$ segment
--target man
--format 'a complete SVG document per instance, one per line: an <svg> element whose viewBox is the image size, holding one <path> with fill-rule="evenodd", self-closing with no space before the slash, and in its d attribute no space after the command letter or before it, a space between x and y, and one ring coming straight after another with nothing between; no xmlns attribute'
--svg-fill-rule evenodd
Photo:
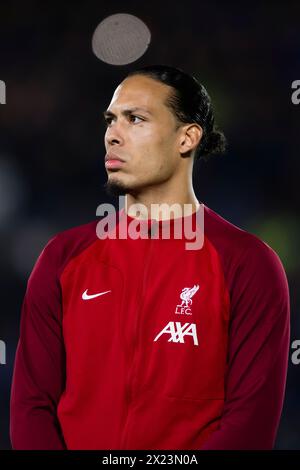
<svg viewBox="0 0 300 470"><path fill-rule="evenodd" d="M130 73L117 88L104 115L107 123L105 138L107 182L106 187L111 193L125 195L125 205L112 225L110 216L60 233L49 242L41 254L30 277L23 305L20 338L16 356L11 401L11 438L14 449L271 449L274 444L284 399L289 345L289 294L286 276L279 257L269 246L252 234L238 228L198 201L192 186L192 171L195 158L208 158L211 154L224 152L225 137L215 124L211 101L204 87L194 78L178 69L162 66L150 66ZM191 221L204 238L197 249L186 249L186 237L159 237L165 225L174 228ZM141 237L104 237L102 221L110 227L106 235L116 234L138 221ZM155 204L162 205L154 214L151 210ZM172 218L167 210L174 205Z"/></svg>

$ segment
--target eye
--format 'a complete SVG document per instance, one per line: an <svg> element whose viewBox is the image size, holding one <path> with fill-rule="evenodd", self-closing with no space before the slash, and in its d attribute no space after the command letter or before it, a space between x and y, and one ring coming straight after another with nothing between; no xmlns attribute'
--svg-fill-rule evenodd
<svg viewBox="0 0 300 470"><path fill-rule="evenodd" d="M143 119L138 116L134 115L130 115L129 118L132 123L133 118L134 119L141 119L139 120L144 121L144 119Z"/></svg>
<svg viewBox="0 0 300 470"><path fill-rule="evenodd" d="M103 118L104 120L104 124L105 122L106 126L109 126L111 123L112 119L113 118L108 116Z"/></svg>
<svg viewBox="0 0 300 470"><path fill-rule="evenodd" d="M136 121L133 120L138 119L142 121L146 120L138 116L131 114L128 116L129 121L134 123L140 123ZM106 116L102 119L104 119L105 124L107 127L111 125L113 119L114 118L110 116Z"/></svg>

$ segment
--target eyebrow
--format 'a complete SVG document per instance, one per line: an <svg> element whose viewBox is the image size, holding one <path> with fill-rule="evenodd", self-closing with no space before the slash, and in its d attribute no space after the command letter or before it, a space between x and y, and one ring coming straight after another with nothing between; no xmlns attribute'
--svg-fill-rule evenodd
<svg viewBox="0 0 300 470"><path fill-rule="evenodd" d="M127 116L133 113L133 112L140 111L144 112L150 115L152 115L152 113L148 110L146 108L140 107L134 107L130 109L124 109L121 113L122 115ZM103 112L103 114L104 118L109 117L116 117L116 116L112 111L108 110L107 110Z"/></svg>

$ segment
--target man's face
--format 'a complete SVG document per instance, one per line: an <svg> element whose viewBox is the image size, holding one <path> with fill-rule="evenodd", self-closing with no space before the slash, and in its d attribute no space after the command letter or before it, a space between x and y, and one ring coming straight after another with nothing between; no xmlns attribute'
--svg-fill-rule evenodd
<svg viewBox="0 0 300 470"><path fill-rule="evenodd" d="M182 159L179 152L179 132L176 128L177 121L170 109L165 105L165 101L170 92L171 88L151 78L140 75L136 75L125 79L117 88L105 114L107 125L105 136L105 146L107 154L114 154L125 161L116 165L112 162L105 162L108 179L107 184L118 186L123 189L123 193L138 192L145 188L151 188L167 181L179 170ZM141 108L134 111L133 108Z"/></svg>

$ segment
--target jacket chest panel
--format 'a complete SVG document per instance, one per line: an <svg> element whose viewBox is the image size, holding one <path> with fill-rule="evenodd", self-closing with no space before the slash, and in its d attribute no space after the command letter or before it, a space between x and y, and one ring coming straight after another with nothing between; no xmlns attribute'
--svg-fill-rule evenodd
<svg viewBox="0 0 300 470"><path fill-rule="evenodd" d="M224 399L224 377L226 365L229 307L221 268L212 254L203 250L197 254L183 251L178 244L175 250L170 244L162 244L160 240L148 240L139 244L124 244L117 250L102 251L101 256L91 256L76 260L64 274L62 278L64 315L63 322L68 368L76 374L92 376L92 371L96 369L101 377L112 369L122 377L124 366L128 371L131 397L141 391L153 390L171 397L194 400L201 399Z"/></svg>

